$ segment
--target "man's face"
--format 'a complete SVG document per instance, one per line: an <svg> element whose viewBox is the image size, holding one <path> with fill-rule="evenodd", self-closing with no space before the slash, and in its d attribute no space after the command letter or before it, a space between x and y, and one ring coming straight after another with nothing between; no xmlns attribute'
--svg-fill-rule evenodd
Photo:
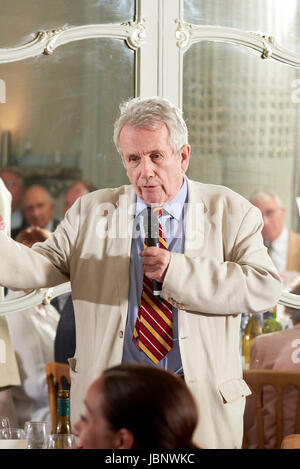
<svg viewBox="0 0 300 469"><path fill-rule="evenodd" d="M253 205L254 205L260 209L262 213L264 223L264 227L262 231L262 235L264 239L269 242L273 242L278 238L282 231L284 227L285 217L285 209L279 206L276 200L273 197L269 196L265 198L253 201Z"/></svg>
<svg viewBox="0 0 300 469"><path fill-rule="evenodd" d="M189 161L190 151L190 145L183 145L179 152L179 155L175 156L173 151L169 144L169 132L167 126L163 123L158 123L155 130L149 127L141 128L135 128L126 124L121 131L119 140L124 162L128 177L135 190L136 194L147 204L163 205L173 199L179 191L183 182L183 175L187 169Z"/></svg>
<svg viewBox="0 0 300 469"><path fill-rule="evenodd" d="M20 179L17 175L8 171L3 171L0 176L4 183L7 189L8 189L12 196L12 205L11 209L13 213L15 211L20 207L22 198L24 194L24 188Z"/></svg>
<svg viewBox="0 0 300 469"><path fill-rule="evenodd" d="M45 228L52 219L54 209L54 205L51 201L48 192L42 188L38 187L33 187L29 188L25 194L23 204L23 213L26 221L28 225L33 226L37 226L41 228Z"/></svg>
<svg viewBox="0 0 300 469"><path fill-rule="evenodd" d="M64 214L70 208L77 199L79 197L88 193L88 189L80 182L78 182L78 183L74 185L66 192L64 200Z"/></svg>

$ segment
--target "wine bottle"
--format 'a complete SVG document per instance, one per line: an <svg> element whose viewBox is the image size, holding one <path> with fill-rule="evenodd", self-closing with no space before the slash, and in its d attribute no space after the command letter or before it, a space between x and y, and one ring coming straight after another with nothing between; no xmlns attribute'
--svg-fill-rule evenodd
<svg viewBox="0 0 300 469"><path fill-rule="evenodd" d="M69 390L58 390L57 407L57 422L55 434L71 434L70 411L70 401Z"/></svg>
<svg viewBox="0 0 300 469"><path fill-rule="evenodd" d="M277 319L277 308L276 306L269 311L269 316L264 322L262 332L265 333L269 333L276 332L282 330L282 325Z"/></svg>
<svg viewBox="0 0 300 469"><path fill-rule="evenodd" d="M254 338L262 333L261 327L258 319L256 315L250 315L243 334L242 343L243 369L249 369L250 365L250 349Z"/></svg>

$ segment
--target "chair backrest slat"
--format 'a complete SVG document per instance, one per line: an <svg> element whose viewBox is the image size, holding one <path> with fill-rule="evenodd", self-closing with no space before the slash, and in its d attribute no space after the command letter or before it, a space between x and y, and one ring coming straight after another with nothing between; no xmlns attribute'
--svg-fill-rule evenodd
<svg viewBox="0 0 300 469"><path fill-rule="evenodd" d="M276 427L275 431L276 437L276 448L280 448L282 443L284 427L284 391L287 386L293 386L299 389L298 398L298 408L295 414L295 429L296 433L300 433L300 371L270 370L258 370L244 370L244 379L251 389L256 398L256 410L257 432L259 448L263 449L265 447L264 434L263 409L263 394L265 386L272 386L277 394L277 402L274 411L276 415ZM243 448L247 448L247 435L244 433Z"/></svg>

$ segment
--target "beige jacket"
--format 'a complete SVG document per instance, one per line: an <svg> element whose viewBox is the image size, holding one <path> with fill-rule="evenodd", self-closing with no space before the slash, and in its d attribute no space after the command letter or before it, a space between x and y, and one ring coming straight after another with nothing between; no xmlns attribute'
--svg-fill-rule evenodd
<svg viewBox="0 0 300 469"><path fill-rule="evenodd" d="M288 252L287 265L286 270L289 271L300 272L300 234L290 231L289 230Z"/></svg>
<svg viewBox="0 0 300 469"><path fill-rule="evenodd" d="M7 320L5 316L0 316L0 392L11 386L19 386L21 383L19 371L17 363L16 356L8 326ZM5 414L0 411L0 414L4 416ZM1 403L0 405L0 409L1 411Z"/></svg>
<svg viewBox="0 0 300 469"><path fill-rule="evenodd" d="M242 197L227 188L188 181L189 204L187 208L185 254L172 253L161 295L179 309L178 320L180 349L186 381L197 402L199 410L199 424L195 436L196 444L210 448L233 448L241 446L245 397L249 392L247 385L243 382L239 346L240 313L264 312L277 303L281 290L280 280L263 244L261 235L262 221L259 210ZM18 245L1 234L0 243L0 284L21 288L50 287L71 279L76 322L76 352L71 364L72 387L71 392L71 420L75 422L84 409L83 400L88 386L107 367L121 362L128 301L130 253L134 212L135 193L131 185L115 189L107 189L88 194L75 202L56 231L46 242L31 249Z"/></svg>

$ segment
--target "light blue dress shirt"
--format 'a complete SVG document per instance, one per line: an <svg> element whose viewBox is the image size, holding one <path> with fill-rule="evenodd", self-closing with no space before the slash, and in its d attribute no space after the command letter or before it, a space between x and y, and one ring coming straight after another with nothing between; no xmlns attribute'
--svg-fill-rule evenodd
<svg viewBox="0 0 300 469"><path fill-rule="evenodd" d="M136 208L130 259L130 280L127 321L125 330L124 343L122 362L143 362L154 366L153 362L140 350L136 346L132 341L133 333L138 313L138 309L142 291L143 277L143 267L141 258L139 254L144 248L144 237L143 216L148 206L137 196L136 204ZM177 196L170 202L163 207L164 211L160 218L160 222L164 233L169 251L180 253L184 253L185 210L187 199L187 183L184 178L184 182ZM182 366L178 338L178 313L177 308L172 307L173 317L173 347L161 361L156 366L171 370L177 373L182 372Z"/></svg>

